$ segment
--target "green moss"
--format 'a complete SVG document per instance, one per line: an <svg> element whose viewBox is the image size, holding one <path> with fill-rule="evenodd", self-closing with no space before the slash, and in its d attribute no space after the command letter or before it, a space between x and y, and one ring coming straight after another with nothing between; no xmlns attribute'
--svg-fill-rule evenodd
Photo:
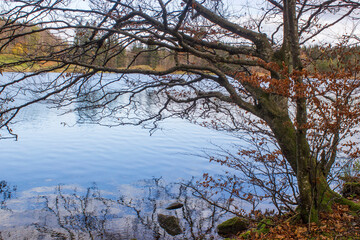
<svg viewBox="0 0 360 240"><path fill-rule="evenodd" d="M251 233L256 231L256 229L251 229L247 231L240 235L238 236L241 238L246 239L250 239L251 237Z"/></svg>
<svg viewBox="0 0 360 240"><path fill-rule="evenodd" d="M235 236L240 233L248 229L249 224L247 220L246 219L242 219L238 217L236 217L229 219L222 223L217 226L217 230L219 235L225 238Z"/></svg>
<svg viewBox="0 0 360 240"><path fill-rule="evenodd" d="M273 221L270 219L266 218L259 222L259 224L257 226L257 232L260 233L268 233L269 231L269 227L273 225Z"/></svg>
<svg viewBox="0 0 360 240"><path fill-rule="evenodd" d="M349 206L350 210L354 212L359 212L360 210L360 205L352 201L342 197L343 198L337 199L339 200L335 201L341 204Z"/></svg>
<svg viewBox="0 0 360 240"><path fill-rule="evenodd" d="M246 239L250 239L252 233L265 234L269 232L270 230L270 226L271 228L274 224L272 220L268 218L264 218L266 219L261 220L258 224L256 228L253 228L245 232L238 236L241 238Z"/></svg>
<svg viewBox="0 0 360 240"><path fill-rule="evenodd" d="M335 202L340 204L349 206L350 210L354 212L359 212L360 210L360 204L359 204L347 199L339 194L335 192L330 190L328 193L329 194L328 198Z"/></svg>

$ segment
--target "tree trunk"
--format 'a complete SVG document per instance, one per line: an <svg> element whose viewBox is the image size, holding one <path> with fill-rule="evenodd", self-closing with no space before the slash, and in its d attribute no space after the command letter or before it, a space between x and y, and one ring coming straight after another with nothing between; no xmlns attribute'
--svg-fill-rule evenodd
<svg viewBox="0 0 360 240"><path fill-rule="evenodd" d="M323 172L319 170L316 160L311 157L311 152L309 144L307 140L307 101L302 88L303 82L302 76L294 76L295 85L296 121L296 128L294 127L295 136L293 136L295 143L295 165L297 168L293 169L297 177L297 181L299 190L299 206L301 219L305 222L317 222L319 217L319 212L324 206L327 210L330 202L326 203L324 197L330 189ZM285 52L285 62L287 62L289 74L294 70L302 70L302 65L300 57L300 50L298 30L298 24L296 14L296 0L284 0L284 9L283 13L284 21L284 40L283 45ZM294 162L294 156L289 156L284 155L289 162L289 157L291 157L291 162ZM282 136L277 137L282 138Z"/></svg>
<svg viewBox="0 0 360 240"><path fill-rule="evenodd" d="M331 190L327 182L327 179L322 170L318 168L315 168L311 171L300 171L297 176L297 178L300 196L299 197L299 211L301 219L304 223L313 222L319 222L319 213L331 211L331 206L335 203L343 204L344 205L348 205L352 211L360 211L360 205L349 200L343 197L339 194Z"/></svg>
<svg viewBox="0 0 360 240"><path fill-rule="evenodd" d="M318 222L319 218L319 211L327 211L331 209L331 205L333 202L331 196L333 195L328 184L325 176L315 167L309 168L300 168L297 173L297 178L299 191L300 195L298 201L299 199L299 209L301 218L303 222ZM307 161L311 166L311 161Z"/></svg>
<svg viewBox="0 0 360 240"><path fill-rule="evenodd" d="M334 202L338 202L349 205L353 209L360 209L359 205L354 204L331 190L327 182L327 171L321 168L321 164L318 164L315 158L311 158L311 151L304 132L299 132L292 122L287 112L287 101L281 101L277 98L268 97L261 99L259 106L260 112L262 112L261 116L267 123L272 130L287 161L291 166L296 175L299 192L298 207L301 218L304 223L311 222L318 222L320 211L327 211L331 210L331 206Z"/></svg>
<svg viewBox="0 0 360 240"><path fill-rule="evenodd" d="M342 197L330 190L330 188L327 182L327 177L317 163L316 159L312 158L311 157L310 147L306 138L306 134L300 133L291 122L290 117L274 118L269 124L278 140L281 149L287 161L291 166L296 175L299 192L298 207L302 221L305 223L310 222L317 222L319 218L319 212L330 210L333 201Z"/></svg>

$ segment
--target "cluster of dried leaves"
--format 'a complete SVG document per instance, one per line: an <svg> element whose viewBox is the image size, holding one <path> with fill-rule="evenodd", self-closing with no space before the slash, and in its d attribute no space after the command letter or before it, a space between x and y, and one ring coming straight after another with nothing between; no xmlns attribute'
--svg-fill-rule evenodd
<svg viewBox="0 0 360 240"><path fill-rule="evenodd" d="M320 223L302 224L298 223L294 224L289 221L289 216L283 217L278 219L274 226L270 228L269 232L261 234L253 232L246 238L240 237L237 239L287 239L285 240L297 239L360 239L360 218L357 213L350 212L349 207L345 205L334 204L332 208L332 212L326 213L322 213L321 216Z"/></svg>

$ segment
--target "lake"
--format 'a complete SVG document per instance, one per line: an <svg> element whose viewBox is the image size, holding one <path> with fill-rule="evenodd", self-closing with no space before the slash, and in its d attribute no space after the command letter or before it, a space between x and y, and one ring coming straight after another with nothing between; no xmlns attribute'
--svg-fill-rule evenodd
<svg viewBox="0 0 360 240"><path fill-rule="evenodd" d="M204 151L211 151L215 145L226 147L239 140L227 134L195 125L181 119L168 119L161 124L161 128L150 135L149 130L136 126L107 127L89 123L77 124L79 116L76 111L65 115L45 104L36 104L27 108L18 116L17 121L12 127L19 140L9 139L1 140L0 149L0 180L2 180L2 207L0 217L0 229L3 239L18 239L25 236L31 239L62 239L128 239L142 235L144 239L165 238L172 238L159 229L154 217L152 223L145 224L135 217L135 208L142 209L144 219L150 219L145 213L155 212L154 207L161 212L171 201L188 199L188 209L193 214L204 216L211 216L210 206L187 195L182 186L174 183L201 177L203 173L220 174L224 169L219 165L209 163L209 159L202 157ZM207 224L203 223L199 228L205 228ZM223 212L215 216L220 219ZM186 214L182 210L176 214ZM199 234L206 230L198 229ZM188 236L192 231L186 229Z"/></svg>

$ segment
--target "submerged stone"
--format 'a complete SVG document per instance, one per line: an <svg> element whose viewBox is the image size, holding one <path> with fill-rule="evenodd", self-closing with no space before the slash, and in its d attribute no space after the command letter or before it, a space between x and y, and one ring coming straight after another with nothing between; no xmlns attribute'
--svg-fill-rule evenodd
<svg viewBox="0 0 360 240"><path fill-rule="evenodd" d="M174 236L182 233L182 230L179 223L179 219L174 216L159 214L158 215L158 220L159 224L166 232L172 236Z"/></svg>
<svg viewBox="0 0 360 240"><path fill-rule="evenodd" d="M171 210L178 209L183 207L183 204L178 202L175 202L171 204L167 207L166 208L167 210Z"/></svg>
<svg viewBox="0 0 360 240"><path fill-rule="evenodd" d="M218 234L222 237L226 238L233 237L246 230L249 228L249 223L246 219L242 219L238 217L235 217L230 219L218 225L217 228Z"/></svg>

